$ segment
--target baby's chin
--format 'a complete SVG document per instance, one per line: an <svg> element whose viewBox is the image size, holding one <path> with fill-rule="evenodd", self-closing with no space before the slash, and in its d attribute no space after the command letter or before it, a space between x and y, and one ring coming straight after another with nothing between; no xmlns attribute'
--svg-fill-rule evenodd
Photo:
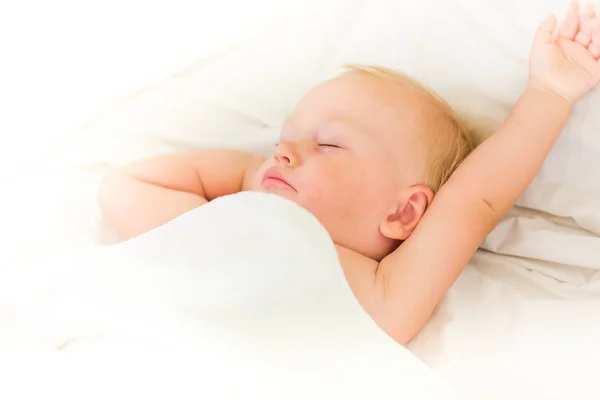
<svg viewBox="0 0 600 400"><path fill-rule="evenodd" d="M297 202L297 193L294 189L280 186L276 185L262 185L260 184L255 186L252 190L257 192L268 193L278 195L292 201Z"/></svg>

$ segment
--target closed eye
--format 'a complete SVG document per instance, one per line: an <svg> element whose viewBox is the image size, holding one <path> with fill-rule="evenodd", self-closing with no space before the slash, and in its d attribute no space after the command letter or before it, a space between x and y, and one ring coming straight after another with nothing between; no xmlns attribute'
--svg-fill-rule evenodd
<svg viewBox="0 0 600 400"><path fill-rule="evenodd" d="M320 145L319 143L319 147L323 147L336 148L341 148L340 146L332 144L321 143Z"/></svg>

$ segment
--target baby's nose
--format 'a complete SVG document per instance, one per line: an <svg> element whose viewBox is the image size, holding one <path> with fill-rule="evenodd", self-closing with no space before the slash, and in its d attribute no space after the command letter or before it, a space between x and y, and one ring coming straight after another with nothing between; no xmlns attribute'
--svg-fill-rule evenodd
<svg viewBox="0 0 600 400"><path fill-rule="evenodd" d="M277 162L286 166L293 167L298 166L301 162L300 155L291 143L282 143L277 146L274 156Z"/></svg>

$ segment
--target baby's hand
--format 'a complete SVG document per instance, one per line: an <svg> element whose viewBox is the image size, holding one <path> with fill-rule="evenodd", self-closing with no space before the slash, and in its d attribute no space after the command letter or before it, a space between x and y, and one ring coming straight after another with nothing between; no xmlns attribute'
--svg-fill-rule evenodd
<svg viewBox="0 0 600 400"><path fill-rule="evenodd" d="M558 94L573 103L590 90L600 81L600 21L596 16L593 5L586 6L580 24L580 12L578 2L572 2L555 39L552 37L557 24L555 16L551 15L541 24L536 33L530 58L530 86L537 89Z"/></svg>

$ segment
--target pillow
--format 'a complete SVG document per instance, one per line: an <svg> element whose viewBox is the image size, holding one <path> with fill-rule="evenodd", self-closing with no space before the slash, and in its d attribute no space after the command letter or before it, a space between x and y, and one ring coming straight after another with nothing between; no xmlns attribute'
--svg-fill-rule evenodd
<svg viewBox="0 0 600 400"><path fill-rule="evenodd" d="M70 147L77 150L77 162L86 160L80 153L85 148L85 157L120 163L137 157L139 152L133 157L126 151L114 152L121 147L138 148L143 141L158 151L183 148L212 147L240 148L260 153L269 154L278 138L278 130L296 102L310 87L337 72L334 59L335 48L355 22L366 3L362 0L345 1L325 0L273 2L264 0L254 4L247 18L265 20L265 24L251 23L236 31L237 36L217 32L215 41L221 45L199 49L197 62L165 79L123 98L106 108L85 124ZM200 28L196 35L215 36L211 30ZM237 19L225 20L233 25L238 23ZM127 146L128 141L137 142L134 146ZM213 18L221 17L217 11Z"/></svg>

